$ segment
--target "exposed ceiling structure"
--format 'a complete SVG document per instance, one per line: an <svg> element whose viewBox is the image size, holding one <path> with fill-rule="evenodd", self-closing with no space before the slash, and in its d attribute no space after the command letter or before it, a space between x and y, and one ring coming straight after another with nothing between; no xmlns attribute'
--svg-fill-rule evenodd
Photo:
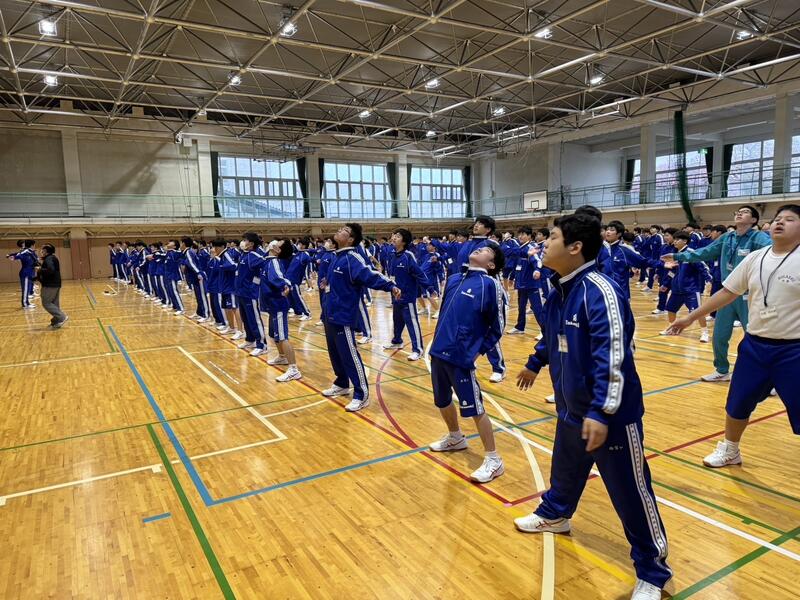
<svg viewBox="0 0 800 600"><path fill-rule="evenodd" d="M334 148L368 151L424 152L434 156L474 156L541 138L727 96L735 92L800 81L800 2L781 0L447 0L307 0L290 5L262 0L0 0L0 124L80 127L105 132L149 132L248 140L265 152Z"/></svg>

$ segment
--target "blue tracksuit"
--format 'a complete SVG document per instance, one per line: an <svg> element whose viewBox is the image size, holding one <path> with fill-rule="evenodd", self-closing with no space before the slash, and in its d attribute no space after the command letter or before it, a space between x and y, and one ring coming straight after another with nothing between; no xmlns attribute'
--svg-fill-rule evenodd
<svg viewBox="0 0 800 600"><path fill-rule="evenodd" d="M661 266L660 260L648 258L638 253L632 248L619 241L609 244L609 252L611 259L611 272L602 271L607 275L613 279L619 286L623 293L624 297L628 300L630 299L630 270L632 267L641 268L649 267L655 270Z"/></svg>
<svg viewBox="0 0 800 600"><path fill-rule="evenodd" d="M180 271L180 267L182 263L182 254L177 250L167 250L164 262L164 281L168 298L173 309L177 311L184 311L184 306L176 283L181 280Z"/></svg>
<svg viewBox="0 0 800 600"><path fill-rule="evenodd" d="M486 245L488 238L485 236L473 236L462 245L459 251L456 263L461 272L466 272L469 267L469 257L472 252ZM497 345L486 353L488 359L492 367L493 372L499 373L504 375L506 370L502 349L498 341ZM497 291L504 303L504 307L507 306L508 299L504 289L500 286ZM503 321L504 325L506 317L504 308Z"/></svg>
<svg viewBox="0 0 800 600"><path fill-rule="evenodd" d="M155 291L162 304L169 304L169 297L166 291L167 286L164 277L164 265L166 257L166 252L161 248L157 248L152 254L153 258L150 264L149 271L155 286Z"/></svg>
<svg viewBox="0 0 800 600"><path fill-rule="evenodd" d="M325 302L326 290L328 273L330 264L334 256L334 252L323 248L317 255L318 287L320 306L320 320L324 322L325 320ZM325 285L323 285L323 281L325 281Z"/></svg>
<svg viewBox="0 0 800 600"><path fill-rule="evenodd" d="M666 304L672 284L672 280L676 274L674 269L667 269L662 262L656 271L659 281L659 288L657 309L662 311L666 310ZM672 254L678 251L672 244L664 244L661 249L661 255ZM666 288L666 291L661 291L661 288Z"/></svg>
<svg viewBox="0 0 800 600"><path fill-rule="evenodd" d="M666 304L666 308L669 312L676 313L682 306L686 306L687 310L692 311L699 307L701 303L700 297L705 286L706 278L710 278L707 266L701 262L687 263L679 263L671 283L669 297ZM687 248L679 252L694 252Z"/></svg>
<svg viewBox="0 0 800 600"><path fill-rule="evenodd" d="M665 243L663 235L658 233L649 237L644 245L641 255L652 260L660 260L661 253L661 249ZM656 269L650 267L647 271L647 287L652 290L654 283L654 278L656 273Z"/></svg>
<svg viewBox="0 0 800 600"><path fill-rule="evenodd" d="M258 250L251 250L242 253L237 265L234 292L237 297L240 313L246 336L245 338L247 342L255 343L256 348L266 348L266 334L260 312L258 302L263 264L265 259Z"/></svg>
<svg viewBox="0 0 800 600"><path fill-rule="evenodd" d="M200 253L192 248L186 248L183 252L183 262L185 266L186 278L187 282L194 291L197 306L196 313L201 317L208 318L210 314L205 280L206 276L205 268L202 265L203 261L207 267L208 261L204 259L201 260Z"/></svg>
<svg viewBox="0 0 800 600"><path fill-rule="evenodd" d="M219 256L211 256L206 266L206 280L208 297L210 301L210 307L211 313L217 325L229 325L223 309L221 288L224 271L222 269L224 259L224 253Z"/></svg>
<svg viewBox="0 0 800 600"><path fill-rule="evenodd" d="M688 245L689 249L694 249L698 248L703 247L703 237L701 233L697 231L693 231L690 235L690 239Z"/></svg>
<svg viewBox="0 0 800 600"><path fill-rule="evenodd" d="M30 305L30 297L32 289L32 283L35 277L35 267L38 262L34 249L26 248L10 256L21 263L19 275L21 294L21 305L24 307Z"/></svg>
<svg viewBox="0 0 800 600"><path fill-rule="evenodd" d="M288 310L290 305L289 299L282 294L286 288L292 289L292 282L284 275L281 262L277 257L268 256L264 262L260 286L261 310L269 313L269 336L277 342L288 340Z"/></svg>
<svg viewBox="0 0 800 600"><path fill-rule="evenodd" d="M405 250L400 252L395 252L390 261L388 275L394 279L396 286L400 288L402 294L399 299L392 298L393 318L393 344L402 344L402 332L404 328L408 329L413 351L422 354L422 336L417 311L416 302L419 296L420 288L425 289L429 284L428 279L420 267L416 258L410 250Z"/></svg>
<svg viewBox="0 0 800 600"><path fill-rule="evenodd" d="M434 293L438 295L440 291L440 283L444 277L444 261L440 252L428 252L423 258L420 267L427 279L427 285L424 290L423 296L427 297Z"/></svg>
<svg viewBox="0 0 800 600"><path fill-rule="evenodd" d="M507 279L514 280L516 276L517 256L518 256L516 251L520 246L519 241L514 238L510 238L510 239L503 241L500 246L506 257L506 263L503 272L503 277Z"/></svg>
<svg viewBox="0 0 800 600"><path fill-rule="evenodd" d="M558 417L551 469L550 486L535 513L546 519L571 518L577 507L592 466L596 464L632 548L631 554L638 578L662 588L672 574L665 561L668 551L666 535L658 511L643 447L642 418L644 411L642 389L633 358L634 317L622 290L606 275L599 273L594 262L589 262L564 278L553 277L554 288L547 300L545 334L525 366L536 372L548 364L555 392ZM590 453L585 452L586 441L581 438L583 418L590 418L608 425L608 436L603 445Z"/></svg>
<svg viewBox="0 0 800 600"><path fill-rule="evenodd" d="M332 367L336 376L334 384L347 389L352 381L354 392L352 397L356 400L364 400L369 398L369 390L362 360L358 351L353 332L362 318L360 313L364 308L361 300L363 287L389 292L394 286L393 282L368 266L362 257L351 246L334 251L327 275L327 291L325 297L325 327L327 344Z"/></svg>
<svg viewBox="0 0 800 600"><path fill-rule="evenodd" d="M305 251L299 251L293 257L285 273L286 277L291 283L291 306L296 315L310 315L310 311L307 304L302 296L300 285L305 277L308 266L312 261L309 252Z"/></svg>
<svg viewBox="0 0 800 600"><path fill-rule="evenodd" d="M371 293L369 288L362 287L362 298L361 307L359 311L359 321L355 330L362 333L366 338L371 338L372 334L371 325L366 303L372 301ZM363 245L357 245L354 249L362 258L364 262L369 268L374 269L369 256Z"/></svg>
<svg viewBox="0 0 800 600"><path fill-rule="evenodd" d="M505 308L502 302L498 302L500 282L481 269L469 268L465 274L455 274L447 279L438 321L430 351L432 387L436 406L443 408L451 404L454 391L458 401L460 412L463 417L477 417L484 413L480 389L475 376L475 360L479 354L485 353L497 346L503 333Z"/></svg>
<svg viewBox="0 0 800 600"><path fill-rule="evenodd" d="M235 287L236 273L239 257L239 252L232 248L227 248L220 256L220 262L217 268L220 272L218 285L221 296L221 305L223 309L237 309L238 305L235 293Z"/></svg>
<svg viewBox="0 0 800 600"><path fill-rule="evenodd" d="M516 261L514 286L517 291L518 303L518 315L515 327L518 331L525 331L527 316L527 308L529 304L534 312L535 317L541 328L542 309L543 305L541 297L541 291L540 280L534 279L534 274L539 272L541 277L542 264L538 255L528 256L529 250L535 246L535 242L528 242L514 249Z"/></svg>

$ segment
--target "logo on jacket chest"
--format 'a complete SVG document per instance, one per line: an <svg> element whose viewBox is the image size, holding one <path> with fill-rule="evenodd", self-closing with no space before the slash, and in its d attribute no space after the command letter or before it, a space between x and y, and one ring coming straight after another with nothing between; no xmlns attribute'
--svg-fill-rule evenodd
<svg viewBox="0 0 800 600"><path fill-rule="evenodd" d="M565 325L566 325L578 328L580 327L580 323L578 321L578 314L576 313L571 317L573 318L565 320Z"/></svg>
<svg viewBox="0 0 800 600"><path fill-rule="evenodd" d="M472 293L471 287L465 291L462 290L460 293L472 299L476 298L475 297Z"/></svg>

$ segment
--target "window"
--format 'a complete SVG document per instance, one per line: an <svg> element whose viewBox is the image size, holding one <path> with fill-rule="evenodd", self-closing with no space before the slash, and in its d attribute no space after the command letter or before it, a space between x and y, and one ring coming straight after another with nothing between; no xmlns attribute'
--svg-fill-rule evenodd
<svg viewBox="0 0 800 600"><path fill-rule="evenodd" d="M732 197L766 194L772 193L772 172L774 148L774 140L765 140L733 145L731 167L728 177L728 195Z"/></svg>
<svg viewBox="0 0 800 600"><path fill-rule="evenodd" d="M412 165L411 178L411 184L409 192L409 217L416 218L465 217L465 200L463 184L463 170L458 168L420 167Z"/></svg>
<svg viewBox="0 0 800 600"><path fill-rule="evenodd" d="M665 202L678 201L680 192L679 183L679 154L656 156L656 177L654 191L654 198L648 198L648 202ZM707 198L708 188L708 175L706 161L707 148L696 150L685 153L685 164L690 198L694 200ZM631 187L631 192L637 199L640 191L641 173L641 161L637 159L634 165L634 175Z"/></svg>
<svg viewBox="0 0 800 600"><path fill-rule="evenodd" d="M295 160L280 161L259 159L239 156L219 156L219 187L218 191L222 217L239 218L303 218L303 199L299 184Z"/></svg>
<svg viewBox="0 0 800 600"><path fill-rule="evenodd" d="M329 218L391 218L391 200L385 164L370 164L335 162L326 161L324 168L324 181L323 197L325 201L325 215Z"/></svg>
<svg viewBox="0 0 800 600"><path fill-rule="evenodd" d="M790 184L789 191L794 192L800 191L800 135L792 137L792 151L790 175Z"/></svg>

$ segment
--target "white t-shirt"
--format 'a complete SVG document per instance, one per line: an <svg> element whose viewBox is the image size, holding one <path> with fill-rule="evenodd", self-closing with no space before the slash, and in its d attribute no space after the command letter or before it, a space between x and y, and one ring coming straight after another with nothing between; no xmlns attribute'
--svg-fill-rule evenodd
<svg viewBox="0 0 800 600"><path fill-rule="evenodd" d="M723 287L736 294L743 295L749 293L749 322L747 328L748 333L767 338L800 340L800 248L796 249L787 259L786 254L776 255L771 245L751 253L733 270L723 283ZM765 287L767 291L767 303L769 310L765 309L764 300ZM775 313L773 317L767 314L772 308ZM785 257L783 264L777 268Z"/></svg>

